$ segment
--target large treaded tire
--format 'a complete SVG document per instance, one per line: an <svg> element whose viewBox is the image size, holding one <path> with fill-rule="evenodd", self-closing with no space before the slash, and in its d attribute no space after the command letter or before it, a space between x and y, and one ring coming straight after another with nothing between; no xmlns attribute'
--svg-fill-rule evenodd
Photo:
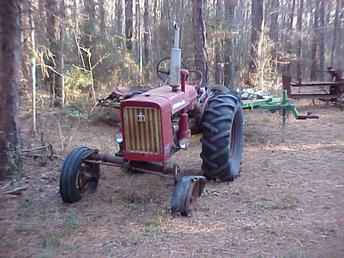
<svg viewBox="0 0 344 258"><path fill-rule="evenodd" d="M99 164L87 164L82 161L97 151L84 146L74 149L65 159L62 168L60 178L60 193L63 201L69 203L73 203L79 201L82 197L82 190L78 188L79 181L78 181L81 171L82 165L86 167L83 168L88 171L86 172L89 174L88 179L88 190L95 191L98 184L99 176L100 172L100 168Z"/></svg>
<svg viewBox="0 0 344 258"><path fill-rule="evenodd" d="M228 91L219 91L221 92L216 92L214 96L210 97L205 108L201 123L202 133L201 144L202 142L202 150L201 154L202 162L202 169L207 179L219 179L223 181L232 181L240 175L240 165L242 157L243 147L243 112L241 106L240 99L232 94Z"/></svg>

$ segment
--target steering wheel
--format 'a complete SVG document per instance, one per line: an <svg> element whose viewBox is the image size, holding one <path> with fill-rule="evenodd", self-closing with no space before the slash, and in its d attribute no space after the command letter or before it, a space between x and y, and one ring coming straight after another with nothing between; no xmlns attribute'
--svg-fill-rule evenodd
<svg viewBox="0 0 344 258"><path fill-rule="evenodd" d="M165 82L167 81L170 74L170 57L165 57L159 61L156 67L157 75L159 79ZM191 85L197 86L201 84L203 79L203 76L201 72L197 70L189 70L183 62L182 61L181 67L182 65L182 69L186 69L188 70L189 74L188 84Z"/></svg>

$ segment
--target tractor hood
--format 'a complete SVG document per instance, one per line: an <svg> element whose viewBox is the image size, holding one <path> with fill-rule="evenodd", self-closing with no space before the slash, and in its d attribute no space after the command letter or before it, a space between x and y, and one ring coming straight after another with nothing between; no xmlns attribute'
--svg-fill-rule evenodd
<svg viewBox="0 0 344 258"><path fill-rule="evenodd" d="M197 93L194 86L186 85L185 92L179 90L176 92L171 91L171 87L166 85L161 87L155 88L121 102L121 107L128 106L134 106L139 105L137 106L155 107L159 106L163 110L172 114L174 114L180 111L185 108L192 108L196 101Z"/></svg>
<svg viewBox="0 0 344 258"><path fill-rule="evenodd" d="M166 160L170 157L173 145L173 136L172 115L184 109L189 109L193 108L197 100L197 94L194 87L186 85L184 93L182 90L173 93L170 86L164 86L150 90L138 95L132 97L121 102L121 108L122 130L124 149L124 158L128 160L159 162Z"/></svg>

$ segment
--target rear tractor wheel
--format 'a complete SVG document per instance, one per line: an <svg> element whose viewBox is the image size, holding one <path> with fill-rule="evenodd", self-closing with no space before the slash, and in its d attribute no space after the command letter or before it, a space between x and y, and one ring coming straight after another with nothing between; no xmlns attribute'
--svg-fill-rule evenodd
<svg viewBox="0 0 344 258"><path fill-rule="evenodd" d="M242 157L243 147L243 112L239 98L229 93L229 91L223 90L215 92L214 96L210 97L204 110L203 116L201 121L202 135L201 141L202 145L202 150L201 154L202 162L202 170L204 171L204 175L209 179L219 179L223 181L233 181L240 173L240 165Z"/></svg>
<svg viewBox="0 0 344 258"><path fill-rule="evenodd" d="M95 192L98 184L100 172L100 168L99 164L91 163L84 161L89 157L97 151L86 147L78 147L71 152L65 159L63 165L60 177L60 193L63 201L69 203L73 203L79 201L86 192Z"/></svg>

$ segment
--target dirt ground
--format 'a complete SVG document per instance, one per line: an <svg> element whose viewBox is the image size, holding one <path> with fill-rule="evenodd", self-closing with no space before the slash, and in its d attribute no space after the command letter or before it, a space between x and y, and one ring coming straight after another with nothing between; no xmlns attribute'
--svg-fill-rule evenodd
<svg viewBox="0 0 344 258"><path fill-rule="evenodd" d="M255 111L246 115L246 142L241 177L230 183L209 182L192 217L171 217L169 207L173 184L172 180L149 175L121 173L119 169L108 167L102 168L102 176L97 193L89 195L76 204L63 204L58 191L58 181L63 155L41 167L38 161L27 158L24 163L24 177L14 185L28 187L21 195L14 196L3 193L15 186L5 182L0 182L0 257L236 257L271 258L284 257L289 258L310 257L343 258L344 252L344 113L333 107L310 107L306 108L320 115L320 120L297 121L290 118L283 138L279 115ZM42 124L48 141L53 144L58 153L65 144L64 155L75 146L82 144L97 147L102 150L113 151L114 127L104 123L91 123L49 115ZM199 137L194 137L189 151L178 153L174 158L184 170L200 171L200 150ZM31 139L27 133L26 140Z"/></svg>

